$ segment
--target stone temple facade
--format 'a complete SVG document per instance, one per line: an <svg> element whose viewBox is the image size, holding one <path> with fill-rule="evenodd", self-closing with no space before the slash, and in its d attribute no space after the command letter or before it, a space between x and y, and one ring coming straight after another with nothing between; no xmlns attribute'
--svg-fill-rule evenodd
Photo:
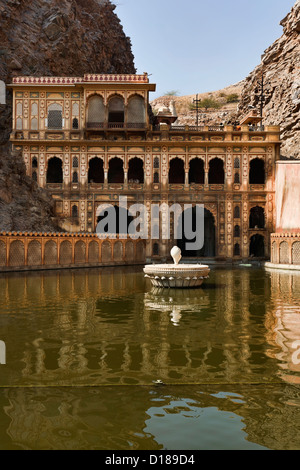
<svg viewBox="0 0 300 470"><path fill-rule="evenodd" d="M160 109L157 115L153 115L150 104L150 93L156 90L146 73L141 75L87 75L80 77L15 77L10 87L13 91L13 126L11 141L14 149L22 152L28 173L39 185L49 190L55 202L55 211L62 229L71 232L95 233L97 224L103 215L105 205L119 206L119 197L127 197L128 224L130 220L130 207L137 203L145 204L149 225L153 229L146 243L146 260L165 260L175 242L182 248L184 257L224 260L270 259L270 236L275 230L275 166L280 157L280 130L278 126L263 126L253 110L237 126L176 126L176 109ZM188 209L194 218L193 206L203 203L205 210L205 247L197 251L187 251L186 240L175 240L174 225L181 224L186 212L178 219L171 221L170 239L163 239L161 235L167 220L163 210L156 212L151 208L152 204L170 206L175 204L192 206ZM119 207L119 212L126 210Z"/></svg>

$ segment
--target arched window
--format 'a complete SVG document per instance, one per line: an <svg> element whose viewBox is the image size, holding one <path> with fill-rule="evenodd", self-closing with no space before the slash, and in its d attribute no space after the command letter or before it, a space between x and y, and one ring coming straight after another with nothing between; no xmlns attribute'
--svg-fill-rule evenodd
<svg viewBox="0 0 300 470"><path fill-rule="evenodd" d="M57 130L62 129L63 125L62 111L62 107L59 103L54 103L49 106L48 111L48 129L50 129Z"/></svg>
<svg viewBox="0 0 300 470"><path fill-rule="evenodd" d="M78 129L79 127L79 123L78 118L74 118L72 122L72 128L74 129Z"/></svg>
<svg viewBox="0 0 300 470"><path fill-rule="evenodd" d="M128 104L127 119L128 123L128 127L130 127L130 124L140 124L143 126L145 123L145 103L144 99L140 96L137 95L130 98Z"/></svg>
<svg viewBox="0 0 300 470"><path fill-rule="evenodd" d="M98 95L94 95L89 99L88 104L87 114L88 116L88 127L102 127L105 119L105 109L104 102L102 97Z"/></svg>
<svg viewBox="0 0 300 470"><path fill-rule="evenodd" d="M160 173L156 172L154 174L153 182L155 183L159 183L159 174Z"/></svg>
<svg viewBox="0 0 300 470"><path fill-rule="evenodd" d="M56 157L52 157L48 162L47 175L47 183L62 183L63 181L63 174L62 163L61 159L60 159Z"/></svg>
<svg viewBox="0 0 300 470"><path fill-rule="evenodd" d="M252 184L265 184L265 164L263 160L258 158L254 158L256 159L251 160L250 164L249 183Z"/></svg>
<svg viewBox="0 0 300 470"><path fill-rule="evenodd" d="M38 130L38 119L36 118L32 118L31 121L31 130Z"/></svg>
<svg viewBox="0 0 300 470"><path fill-rule="evenodd" d="M234 209L234 218L240 218L240 210L239 206L236 206Z"/></svg>
<svg viewBox="0 0 300 470"><path fill-rule="evenodd" d="M77 205L73 205L72 208L72 217L74 218L78 218L78 209Z"/></svg>
<svg viewBox="0 0 300 470"><path fill-rule="evenodd" d="M79 115L79 103L75 102L74 102L72 106L72 113L73 117L78 117Z"/></svg>
<svg viewBox="0 0 300 470"><path fill-rule="evenodd" d="M78 157L74 157L72 163L72 167L74 168L78 168L79 162Z"/></svg>
<svg viewBox="0 0 300 470"><path fill-rule="evenodd" d="M109 162L108 179L108 183L124 183L124 175L123 162L120 158L116 157L113 157Z"/></svg>
<svg viewBox="0 0 300 470"><path fill-rule="evenodd" d="M240 237L240 226L236 225L234 228L234 237Z"/></svg>
<svg viewBox="0 0 300 470"><path fill-rule="evenodd" d="M155 156L153 165L154 169L159 169L160 163L159 159L160 158L156 157Z"/></svg>
<svg viewBox="0 0 300 470"><path fill-rule="evenodd" d="M128 176L128 182L131 183L144 183L144 172L143 161L140 159L135 157L129 161Z"/></svg>
<svg viewBox="0 0 300 470"><path fill-rule="evenodd" d="M209 163L209 174L208 176L209 180L209 184L224 184L225 178L224 165L223 161L219 158L213 158Z"/></svg>
<svg viewBox="0 0 300 470"><path fill-rule="evenodd" d="M238 157L237 156L234 160L234 169L240 169L240 158Z"/></svg>
<svg viewBox="0 0 300 470"><path fill-rule="evenodd" d="M18 130L22 130L23 126L23 122L22 118L17 118L16 121L16 129Z"/></svg>
<svg viewBox="0 0 300 470"><path fill-rule="evenodd" d="M264 209L261 207L258 206L254 207L250 210L249 227L252 228L264 228L265 226L265 218Z"/></svg>
<svg viewBox="0 0 300 470"><path fill-rule="evenodd" d="M124 123L124 99L118 96L114 96L109 100L108 105L108 122L111 123Z"/></svg>
<svg viewBox="0 0 300 470"><path fill-rule="evenodd" d="M88 183L94 183L99 184L104 183L104 171L103 160L97 157L93 157L89 162L88 177Z"/></svg>
<svg viewBox="0 0 300 470"><path fill-rule="evenodd" d="M204 164L203 160L198 158L195 158L189 162L189 183L204 184L205 173L204 170Z"/></svg>
<svg viewBox="0 0 300 470"><path fill-rule="evenodd" d="M32 102L31 109L31 115L33 116L37 116L38 114L38 105L35 101L33 104Z"/></svg>
<svg viewBox="0 0 300 470"><path fill-rule="evenodd" d="M78 174L75 170L75 172L73 172L72 182L74 183L78 183Z"/></svg>
<svg viewBox="0 0 300 470"><path fill-rule="evenodd" d="M184 161L177 157L171 160L169 164L169 184L182 184L185 182L185 178Z"/></svg>
<svg viewBox="0 0 300 470"><path fill-rule="evenodd" d="M38 168L38 161L36 157L33 157L32 160L32 168Z"/></svg>
<svg viewBox="0 0 300 470"><path fill-rule="evenodd" d="M22 102L18 102L16 106L16 112L17 116L22 116L23 114L23 106Z"/></svg>
<svg viewBox="0 0 300 470"><path fill-rule="evenodd" d="M234 182L235 184L239 184L240 182L240 177L239 173L235 173L234 178Z"/></svg>

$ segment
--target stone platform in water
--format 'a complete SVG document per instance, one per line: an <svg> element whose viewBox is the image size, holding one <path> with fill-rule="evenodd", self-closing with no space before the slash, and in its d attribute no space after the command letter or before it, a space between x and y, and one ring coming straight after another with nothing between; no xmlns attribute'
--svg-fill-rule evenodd
<svg viewBox="0 0 300 470"><path fill-rule="evenodd" d="M200 287L205 279L209 277L210 268L206 265L196 264L180 264L175 265L171 264L155 264L151 265L146 265L144 268L145 277L150 279L154 287L175 288L189 288Z"/></svg>

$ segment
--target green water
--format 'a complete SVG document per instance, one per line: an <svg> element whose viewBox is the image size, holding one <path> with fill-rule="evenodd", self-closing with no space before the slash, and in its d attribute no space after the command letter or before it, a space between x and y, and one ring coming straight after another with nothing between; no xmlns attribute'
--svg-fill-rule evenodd
<svg viewBox="0 0 300 470"><path fill-rule="evenodd" d="M113 268L20 274L1 274L0 279L0 339L6 343L6 365L0 365L0 449L104 449L108 450L249 449L300 449L300 275L265 271L257 268L241 267L233 269L212 268L210 277L200 290L154 290L144 277L141 268ZM154 384L158 379L166 385Z"/></svg>

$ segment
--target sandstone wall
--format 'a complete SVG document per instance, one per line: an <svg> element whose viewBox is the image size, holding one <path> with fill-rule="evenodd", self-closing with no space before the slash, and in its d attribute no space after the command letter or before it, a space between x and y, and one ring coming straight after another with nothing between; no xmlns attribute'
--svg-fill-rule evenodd
<svg viewBox="0 0 300 470"><path fill-rule="evenodd" d="M285 161L278 161L276 167L276 232L287 232L291 231L293 232L300 231L300 187L299 183L300 179L300 161L293 161L289 162Z"/></svg>

